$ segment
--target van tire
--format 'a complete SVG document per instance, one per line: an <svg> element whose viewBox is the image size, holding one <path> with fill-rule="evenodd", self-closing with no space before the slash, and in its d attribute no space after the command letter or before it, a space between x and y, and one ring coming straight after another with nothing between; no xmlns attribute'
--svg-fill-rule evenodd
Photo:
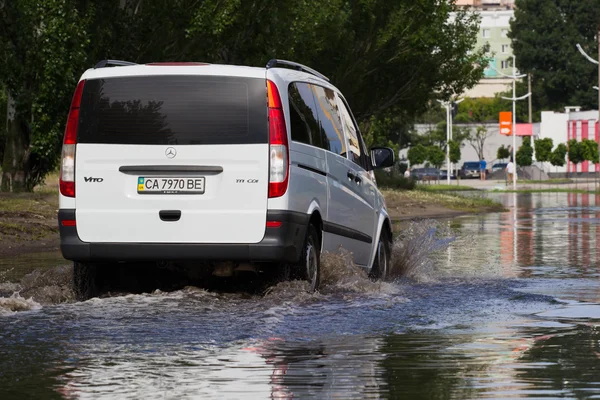
<svg viewBox="0 0 600 400"><path fill-rule="evenodd" d="M375 256L372 268L370 273L370 277L375 280L384 280L389 277L390 259L391 259L390 255L391 249L390 243L387 232L384 227L382 229L377 246L375 250Z"/></svg>
<svg viewBox="0 0 600 400"><path fill-rule="evenodd" d="M320 252L321 254L319 235L317 229L313 224L309 224L307 230L306 236L303 245L300 258L293 268L294 275L300 279L308 281L309 285L308 292L313 293L319 289L320 279Z"/></svg>
<svg viewBox="0 0 600 400"><path fill-rule="evenodd" d="M96 296L98 295L97 282L97 267L93 264L87 264L76 262L73 263L73 290L77 301L84 301Z"/></svg>

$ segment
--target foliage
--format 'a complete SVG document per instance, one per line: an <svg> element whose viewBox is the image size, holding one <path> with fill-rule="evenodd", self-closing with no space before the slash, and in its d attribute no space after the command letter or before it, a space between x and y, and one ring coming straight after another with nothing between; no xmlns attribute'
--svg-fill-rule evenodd
<svg viewBox="0 0 600 400"><path fill-rule="evenodd" d="M446 157L446 156L445 152L439 147L434 145L432 146L427 147L427 159L434 167L439 168L443 164Z"/></svg>
<svg viewBox="0 0 600 400"><path fill-rule="evenodd" d="M588 139L584 139L579 143L582 148L582 153L583 159L589 161L593 163L598 163L598 154L599 156L598 148L598 144L596 141Z"/></svg>
<svg viewBox="0 0 600 400"><path fill-rule="evenodd" d="M413 178L406 178L401 174L394 174L396 173L389 174L382 170L376 170L375 175L378 188L383 188L399 190L412 190L415 188L416 182Z"/></svg>
<svg viewBox="0 0 600 400"><path fill-rule="evenodd" d="M588 109L597 107L597 92L591 88L592 84L598 81L597 67L586 59L578 52L575 44L579 43L593 57L597 52L597 44L595 40L600 13L600 3L596 0L516 0L515 16L512 21L509 35L520 72L532 74L532 86L534 109L543 109L560 110L565 106L576 104Z"/></svg>
<svg viewBox="0 0 600 400"><path fill-rule="evenodd" d="M309 65L323 73L344 93L368 143L407 147L412 141L410 126L415 116L436 98L447 98L476 84L482 75L484 49L474 50L478 31L478 16L455 8L454 2L371 0L355 2L306 0L294 2L271 0L242 1L238 0L117 0L95 1L73 0L0 0L0 85L4 85L16 101L17 109L11 127L11 149L18 148L17 154L10 154L15 176L23 176L25 189L31 190L56 163L59 156L61 139L72 94L80 74L101 59L123 59L142 63L152 61L195 61L262 66L271 58L291 59Z"/></svg>
<svg viewBox="0 0 600 400"><path fill-rule="evenodd" d="M567 148L565 144L563 143L559 143L555 149L552 152L549 160L552 165L556 167L560 167L564 166L566 162L565 158L567 153Z"/></svg>
<svg viewBox="0 0 600 400"><path fill-rule="evenodd" d="M497 150L497 156L496 154L497 159L502 160L506 159L510 157L510 152L508 148L503 145L501 145Z"/></svg>
<svg viewBox="0 0 600 400"><path fill-rule="evenodd" d="M415 133L415 137L411 141L413 145L420 144L426 147L433 146L439 147L442 151L446 152L447 141L446 122L439 122L434 129L424 134L419 135ZM458 126L453 126L453 139L460 147L463 142L469 135L469 129Z"/></svg>
<svg viewBox="0 0 600 400"><path fill-rule="evenodd" d="M424 163L427 159L427 148L419 143L418 145L414 146L409 149L407 153L407 157L410 163L411 167Z"/></svg>
<svg viewBox="0 0 600 400"><path fill-rule="evenodd" d="M384 146L392 148L397 156L400 146L397 141L392 140L397 138L394 133L394 129L397 128L392 117L385 117L378 119L372 117L369 122L369 128L362 130L367 133L362 136L368 149L374 146Z"/></svg>
<svg viewBox="0 0 600 400"><path fill-rule="evenodd" d="M484 149L486 140L491 136L491 134L484 125L476 126L476 128L473 132L471 129L469 137L468 136L467 140L475 150L478 156L479 160L484 159Z"/></svg>
<svg viewBox="0 0 600 400"><path fill-rule="evenodd" d="M14 100L16 111L15 118L10 121L3 161L3 189L22 190L32 190L57 163L64 124L75 85L84 67L88 42L85 29L86 21L76 10L76 0L48 0L41 2L34 0L4 1L0 10L0 54L4 62L0 64L0 79Z"/></svg>
<svg viewBox="0 0 600 400"><path fill-rule="evenodd" d="M449 152L450 162L453 163L457 163L460 161L461 157L461 147L459 142L452 139L449 143L450 149L449 147Z"/></svg>
<svg viewBox="0 0 600 400"><path fill-rule="evenodd" d="M516 162L518 166L522 167L527 166L531 166L533 162L533 149L531 145L531 141L530 137L524 137L523 140L522 146L517 150L516 155Z"/></svg>
<svg viewBox="0 0 600 400"><path fill-rule="evenodd" d="M567 152L569 161L576 165L580 163L585 160L584 155L584 151L583 147L580 142L579 143L576 139L572 139L568 141Z"/></svg>
<svg viewBox="0 0 600 400"><path fill-rule="evenodd" d="M458 113L455 119L457 122L468 123L484 123L499 122L499 112L511 109L511 102L504 100L497 96L493 98L467 98L458 105Z"/></svg>
<svg viewBox="0 0 600 400"><path fill-rule="evenodd" d="M6 136L6 115L5 111L7 106L7 101L6 92L4 88L0 84L0 168L2 163L5 144Z"/></svg>
<svg viewBox="0 0 600 400"><path fill-rule="evenodd" d="M541 162L545 162L549 161L551 156L553 145L553 140L550 138L546 138L542 139L538 139L534 140L535 155L536 161Z"/></svg>

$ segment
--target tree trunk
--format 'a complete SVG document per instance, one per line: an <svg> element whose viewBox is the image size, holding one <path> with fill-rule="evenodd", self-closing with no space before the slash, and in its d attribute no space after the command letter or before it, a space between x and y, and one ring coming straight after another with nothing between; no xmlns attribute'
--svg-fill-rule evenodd
<svg viewBox="0 0 600 400"><path fill-rule="evenodd" d="M15 111L14 102L9 93L7 104L7 124L6 139L2 167L2 182L0 187L0 191L5 192L21 192L27 189L26 181L27 177L28 151L28 134L25 125Z"/></svg>

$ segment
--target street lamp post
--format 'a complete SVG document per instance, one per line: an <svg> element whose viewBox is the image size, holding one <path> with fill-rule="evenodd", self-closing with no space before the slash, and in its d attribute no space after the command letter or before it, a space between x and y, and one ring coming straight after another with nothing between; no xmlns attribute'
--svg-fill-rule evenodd
<svg viewBox="0 0 600 400"><path fill-rule="evenodd" d="M446 132L447 136L446 145L446 153L447 175L447 184L450 185L450 177L451 171L450 166L449 143L452 138L452 117L451 112L453 105L452 101L443 102L445 101L437 100L446 110ZM454 102L454 104L458 104L465 99L461 99Z"/></svg>
<svg viewBox="0 0 600 400"><path fill-rule="evenodd" d="M489 66L497 71L499 74L504 76L513 80L513 94L512 98L502 97L503 99L512 101L512 119L513 117L512 126L512 157L513 163L515 167L515 173L513 173L513 190L516 190L516 123L516 101L523 100L531 96L531 92L529 92L525 95L520 97L516 97L516 80L524 77L528 75L526 74L517 75L516 64L516 57L513 53L512 75L508 75L496 70L493 66Z"/></svg>
<svg viewBox="0 0 600 400"><path fill-rule="evenodd" d="M580 45L581 44L577 44L576 46L580 53L589 61L594 64L598 65L598 83L600 87L600 65L599 61L594 59L587 54ZM600 121L600 91L598 86L593 86L594 89L598 91L598 104L599 110L598 121ZM600 60L600 27L597 35L598 45L599 45L598 50L598 57ZM600 154L600 139L598 142L598 146L599 152Z"/></svg>

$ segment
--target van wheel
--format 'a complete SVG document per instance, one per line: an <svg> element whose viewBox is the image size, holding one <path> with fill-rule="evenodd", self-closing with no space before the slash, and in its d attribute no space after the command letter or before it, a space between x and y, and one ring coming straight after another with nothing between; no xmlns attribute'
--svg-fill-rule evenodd
<svg viewBox="0 0 600 400"><path fill-rule="evenodd" d="M319 289L320 279L320 245L319 236L314 225L310 224L307 229L307 232L300 259L298 263L294 267L296 274L294 274L300 278L309 282L309 292L314 292Z"/></svg>
<svg viewBox="0 0 600 400"><path fill-rule="evenodd" d="M387 279L389 275L390 255L390 248L389 244L388 235L386 231L383 228L380 235L379 241L377 245L375 257L372 269L370 275L372 279L376 279L383 280Z"/></svg>
<svg viewBox="0 0 600 400"><path fill-rule="evenodd" d="M73 271L73 290L77 301L84 301L96 296L97 296L97 288L96 265L74 262Z"/></svg>

